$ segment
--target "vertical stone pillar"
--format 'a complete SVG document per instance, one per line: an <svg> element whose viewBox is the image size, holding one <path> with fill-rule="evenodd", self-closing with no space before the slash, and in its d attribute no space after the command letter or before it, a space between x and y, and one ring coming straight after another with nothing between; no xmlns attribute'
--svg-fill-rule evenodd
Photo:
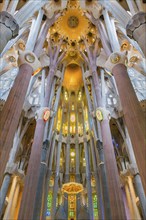
<svg viewBox="0 0 146 220"><path fill-rule="evenodd" d="M28 166L26 179L25 180L24 190L23 192L21 204L19 212L19 216L18 218L23 220L24 219L33 219L33 214L35 202L36 193L38 181L40 167L41 159L42 144L44 136L45 122L42 118L43 114L43 110L39 118L38 118L35 131L34 137L34 141L32 145L32 148Z"/></svg>
<svg viewBox="0 0 146 220"><path fill-rule="evenodd" d="M126 125L129 133L135 155L138 167L142 180L143 186L146 193L146 171L145 173L146 162L145 158L146 152L146 135L145 137L146 125L144 115L141 108L135 92L129 77L128 74L126 66L124 65L125 61L125 56L119 53L113 53L109 58L106 64L107 68L111 70L114 76L117 86L122 106Z"/></svg>
<svg viewBox="0 0 146 220"><path fill-rule="evenodd" d="M80 178L79 165L80 161L79 154L79 143L78 136L76 136L75 143L75 149L76 155L75 153L76 167L76 182L80 183Z"/></svg>
<svg viewBox="0 0 146 220"><path fill-rule="evenodd" d="M56 208L56 202L58 191L58 182L59 178L60 162L60 156L62 144L62 136L61 133L58 141L57 157L56 166L55 177L54 181L53 194L52 206L51 215L51 219L54 220L55 216Z"/></svg>
<svg viewBox="0 0 146 220"><path fill-rule="evenodd" d="M70 137L68 134L67 141L66 145L67 143L66 148L66 159L65 162L66 160L65 167L65 183L69 182L69 172L70 168L69 170L70 164Z"/></svg>
<svg viewBox="0 0 146 220"><path fill-rule="evenodd" d="M118 128L122 136L125 141L126 146L128 153L130 161L130 170L133 177L134 175L134 179L136 191L138 195L141 208L143 217L145 220L146 216L146 207L145 209L146 203L146 199L142 183L141 179L137 166L136 159L134 153L132 144L130 139L129 136L126 126L125 127L125 134L119 122L117 121Z"/></svg>
<svg viewBox="0 0 146 220"><path fill-rule="evenodd" d="M76 109L75 116L76 114L75 121L75 129L76 133L75 140L75 163L76 165L75 164L76 178L76 182L80 183L80 170L79 172L80 163L79 148L79 143L78 128L78 105L76 102ZM77 203L78 203L78 199L79 200L78 198ZM78 197L78 195L76 196ZM77 98L77 95L76 96ZM76 101L77 103L77 100Z"/></svg>
<svg viewBox="0 0 146 220"><path fill-rule="evenodd" d="M0 115L1 120L0 133L0 137L1 141L0 146L1 155L0 160L0 186L2 181L2 180L7 161L8 161L9 155L12 145L15 133L16 130L18 125L21 113L27 90L33 70L32 66L30 65L26 62L27 63L22 64L19 69L19 72L16 78L13 86L10 92L7 100ZM30 54L29 54L28 56L34 56Z"/></svg>
<svg viewBox="0 0 146 220"><path fill-rule="evenodd" d="M41 156L41 160L39 176L38 181L37 189L36 193L35 206L33 215L33 219L40 219L42 207L43 201L42 202L43 198L45 185L45 179L47 171L48 159L50 151L50 147L51 137L53 129L54 121L54 117L50 119L48 123L49 123L49 128L47 125L45 129L48 131L44 132L44 138L45 140L43 144ZM56 79L54 78L52 89L51 93L52 92L54 95L55 89L55 85ZM49 97L51 98L50 99L49 102L50 103L52 103L53 95ZM55 101L56 102L61 97L57 97ZM49 108L52 108L51 104L50 104ZM49 133L48 136L47 138L47 133Z"/></svg>
<svg viewBox="0 0 146 220"><path fill-rule="evenodd" d="M66 158L65 162L66 160L65 165L65 183L69 182L70 178L69 171L70 171L69 167L70 169L70 135L68 134L66 146ZM64 193L64 197L66 198L64 201L64 209L66 213L67 218L68 216L68 194L66 193ZM68 123L69 128L70 130L70 123ZM70 121L70 116L69 119Z"/></svg>
<svg viewBox="0 0 146 220"><path fill-rule="evenodd" d="M50 154L48 158L47 159L48 167L46 177L45 175L44 197L42 212L42 220L45 220L46 216L47 206L47 201L49 186L50 179L52 172L52 166L54 151L56 144L56 131L55 133L52 140L51 145ZM54 113L51 119L51 123L50 128L48 135L48 138L50 141L51 137L51 128L53 128L55 118L59 103L61 91L62 86L60 84L60 86L56 95L56 99L53 107L53 111ZM64 69L63 72L64 74Z"/></svg>
<svg viewBox="0 0 146 220"><path fill-rule="evenodd" d="M113 144L112 143L112 138L109 123L109 113L105 108L101 107L102 105L101 91L99 81L96 70L92 72L93 82L93 88L95 92L97 104L98 104L98 108L96 110L96 116L98 121L100 122L101 130L103 145L104 159L106 170L107 179L110 203L111 213L111 218L116 220L120 218L124 220L126 217L123 201L122 194L117 166L116 161ZM98 87L98 89L95 90L95 87Z"/></svg>
<svg viewBox="0 0 146 220"><path fill-rule="evenodd" d="M54 153L54 149L56 144L56 132L53 137L53 139L51 145L51 150L49 159L49 163L47 173L45 180L45 184L43 185L45 185L44 194L44 198L42 212L42 220L45 220L46 216L47 206L47 202L49 187L50 179L52 172L52 166Z"/></svg>
<svg viewBox="0 0 146 220"><path fill-rule="evenodd" d="M105 219L107 218L111 219L111 209L110 200L108 184L107 177L105 161L103 147L103 143L98 140L96 143L96 148L98 152L99 157L99 161L100 160L98 164L99 168L99 172L100 178L102 189L102 199L104 207L104 215Z"/></svg>
<svg viewBox="0 0 146 220"><path fill-rule="evenodd" d="M102 199L101 186L100 180L99 176L98 171L96 160L95 154L94 141L91 133L90 138L90 145L92 156L93 168L94 174L96 185L96 192L98 199L98 215L99 219L104 219L104 208Z"/></svg>
<svg viewBox="0 0 146 220"><path fill-rule="evenodd" d="M53 195L52 205L51 214L51 219L54 220L55 216L56 208L56 202L58 191L58 182L59 178L60 164L60 158L62 143L62 133L64 118L64 108L62 111L62 118L61 125L60 134L58 140L57 154L56 167L54 180Z"/></svg>
<svg viewBox="0 0 146 220"><path fill-rule="evenodd" d="M87 187L88 203L88 208L90 219L91 220L95 219L94 218L93 211L93 207L92 194L91 179L91 173L89 163L89 153L88 149L87 140L88 139L84 138L84 149L85 153L86 167L86 181Z"/></svg>
<svg viewBox="0 0 146 220"><path fill-rule="evenodd" d="M43 142L42 151L41 162L40 166L40 170L38 182L37 187L35 199L35 204L33 214L33 219L39 220L41 215L42 201L44 185L44 178L46 174L47 170L47 162L46 164L47 150L48 152L50 145L49 147L49 143L47 139L46 141Z"/></svg>
<svg viewBox="0 0 146 220"><path fill-rule="evenodd" d="M96 149L94 150L98 150L99 160L100 158L100 163L98 164L99 168L99 172L102 189L102 193L104 209L104 216L106 220L107 218L111 219L111 212L109 196L108 185L106 173L106 167L104 161L105 163L103 148L102 142L100 141L99 140L100 135L101 131L99 127L98 130L96 124L96 120L97 119L93 118L92 110L93 111L92 107L91 100L88 89L87 88L85 81L85 78L84 81L84 85L86 93L88 104L89 109L91 116L89 121L90 123L90 129L93 129L94 134L96 142ZM92 78L91 81L93 99L94 105L95 104L95 108L97 104L96 104L94 103L97 103L96 101L95 93L92 81ZM100 133L97 133L97 129L98 131ZM100 125L98 122L98 126ZM92 124L91 122L92 120Z"/></svg>
<svg viewBox="0 0 146 220"><path fill-rule="evenodd" d="M110 129L108 116L106 116L101 123L101 127L103 142L103 148L105 159L106 170L107 174L108 186L109 191L110 203L111 210L112 220L115 220L121 218L121 220L127 219L126 218L126 216L124 206L121 189L120 180L118 172L114 150L112 142L111 132Z"/></svg>
<svg viewBox="0 0 146 220"><path fill-rule="evenodd" d="M5 201L9 187L11 180L11 176L13 175L10 174L6 174L4 177L3 183L0 191L0 218L3 213L4 205L5 205Z"/></svg>
<svg viewBox="0 0 146 220"><path fill-rule="evenodd" d="M13 142L13 146L10 152L9 160L8 160L3 181L0 191L0 217L2 214L3 210L6 196L8 192L9 187L12 175L13 175L13 169L7 172L7 167L11 166L12 167L14 166L15 168L15 158L17 150L19 146L19 144L21 141L28 127L29 121L27 121L22 130L22 117L19 123L19 126L16 133L15 134L14 140Z"/></svg>

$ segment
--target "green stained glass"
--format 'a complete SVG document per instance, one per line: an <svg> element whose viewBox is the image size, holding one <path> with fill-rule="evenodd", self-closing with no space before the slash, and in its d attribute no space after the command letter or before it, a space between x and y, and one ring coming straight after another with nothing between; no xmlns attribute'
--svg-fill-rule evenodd
<svg viewBox="0 0 146 220"><path fill-rule="evenodd" d="M69 214L70 217L74 217L74 211L70 211Z"/></svg>
<svg viewBox="0 0 146 220"><path fill-rule="evenodd" d="M52 193L50 193L48 194L47 203L47 211L46 216L50 216L51 209L52 199Z"/></svg>
<svg viewBox="0 0 146 220"><path fill-rule="evenodd" d="M95 193L93 196L93 203L94 213L94 217L97 218L98 216L98 208L97 195Z"/></svg>

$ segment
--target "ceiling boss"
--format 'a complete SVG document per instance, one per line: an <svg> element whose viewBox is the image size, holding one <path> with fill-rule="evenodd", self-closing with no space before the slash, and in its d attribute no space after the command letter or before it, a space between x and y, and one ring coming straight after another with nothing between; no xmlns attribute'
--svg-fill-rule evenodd
<svg viewBox="0 0 146 220"><path fill-rule="evenodd" d="M63 50L67 50L67 53L65 59L67 62L67 64L75 63L79 65L82 59L78 51L78 47L80 50L84 50L85 48L83 43L82 38L86 38L89 44L91 45L95 42L96 36L97 31L95 26L84 16L84 11L80 8L80 4L79 1L68 1L67 7L64 9L62 14L58 19L54 25L50 28L49 35L51 36L51 40L55 43L57 44L57 43L60 38L64 38L64 43L61 49Z"/></svg>

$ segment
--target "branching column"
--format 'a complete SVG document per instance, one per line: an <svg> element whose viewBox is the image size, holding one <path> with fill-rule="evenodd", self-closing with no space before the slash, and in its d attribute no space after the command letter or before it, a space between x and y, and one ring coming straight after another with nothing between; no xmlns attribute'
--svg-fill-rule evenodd
<svg viewBox="0 0 146 220"><path fill-rule="evenodd" d="M90 120L89 118L90 129L93 129L94 135L96 142L96 149L94 150L98 150L99 159L100 161L98 165L99 167L99 172L101 184L102 191L102 195L103 199L101 198L99 198L101 203L101 205L103 201L104 209L104 213L101 214L106 217L105 218L105 219L108 218L110 219L111 213L110 204L108 188L108 184L107 180L105 162L103 149L103 145L99 138L101 138L99 133L101 133L100 128L99 126L98 130L96 124L96 120L93 116L93 107L91 102L91 98L88 91L85 79L84 77L84 85L86 93L90 115L89 116ZM96 99L94 89L92 85L92 81L91 79L92 94L93 98L93 102L96 107ZM98 136L97 133L97 129L98 131Z"/></svg>
<svg viewBox="0 0 146 220"><path fill-rule="evenodd" d="M44 131L44 139L45 141L43 143L41 159L40 170L39 175L37 188L36 195L34 211L33 215L33 219L37 219L39 220L41 215L42 200L43 196L43 192L45 180L45 178L47 170L47 164L50 151L50 147L51 137L53 129L54 121L54 116L52 119L51 117L48 123L49 125L47 126L46 124L46 128L49 132L48 138L47 135ZM50 96L49 105L49 109L53 108L52 107L52 100L54 96L55 90L56 77L54 77L52 88L52 93L54 94ZM58 99L60 99L60 97L55 98Z"/></svg>
<svg viewBox="0 0 146 220"><path fill-rule="evenodd" d="M45 220L46 220L47 205L47 201L49 188L50 178L52 174L52 165L53 161L54 151L56 144L56 132L53 136L51 144L51 150L49 159L49 163L47 173L45 178L44 189L44 198L42 212L42 218L40 219Z"/></svg>
<svg viewBox="0 0 146 220"><path fill-rule="evenodd" d="M7 163L10 151L14 137L15 132L17 128L22 110L29 83L32 75L37 69L41 67L41 65L37 58L35 54L29 51L25 51L20 54L18 61L19 68L19 72L16 78L7 100L0 115L1 119L0 136L1 141L0 146L1 152L2 150L1 157L5 159L1 165L0 163L0 178L1 176L2 179L6 164ZM0 186L2 180L1 178L0 181ZM30 32L29 36L32 35ZM33 34L35 34L34 31Z"/></svg>
<svg viewBox="0 0 146 220"><path fill-rule="evenodd" d="M145 158L146 152L146 138L145 134L146 128L145 118L135 92L128 75L127 69L125 65L125 56L119 53L113 53L109 58L106 64L107 66L112 72L116 81L117 86L122 106L125 120L131 140L133 147L138 167L142 180L143 186L146 192L146 171L145 173L146 162Z"/></svg>
<svg viewBox="0 0 146 220"><path fill-rule="evenodd" d="M51 92L53 81L55 75L56 69L59 63L63 57L62 56L63 54L60 55L60 49L62 42L61 40L57 48L54 53L53 55L53 51L50 55L50 66L49 73L47 77L47 82L43 106L38 112L38 119L36 125L36 127L34 137L34 141L32 145L31 155L30 156L28 168L26 177L25 182L21 205L19 214L19 218L23 220L24 219L32 219L34 211L36 194L39 177L41 162L41 158L42 146L43 142L46 123L46 122L49 118L50 114L50 110L48 108Z"/></svg>
<svg viewBox="0 0 146 220"><path fill-rule="evenodd" d="M145 157L146 153L146 138L145 133L146 129L146 125L143 113L137 98L133 87L129 77L125 63L126 57L119 52L116 52L112 54L110 49L106 47L105 43L105 38L104 29L101 22L92 18L92 19L99 30L103 47L106 53L109 57L106 63L105 62L105 67L113 73L116 83L119 94L125 120L129 133L133 147L140 174L142 179L143 186L146 193L146 181L145 183L146 175L145 169L146 165ZM133 16L133 21L138 21L136 22L132 22L127 25L127 32L131 37L135 37L138 42L143 49L144 54L145 52L145 44L143 44L145 37L145 13L141 12ZM118 44L117 35L113 28L109 30L114 33L114 41ZM120 48L115 48L114 51L117 50ZM137 22L139 23L138 28L137 26ZM112 44L114 43L110 42L112 46Z"/></svg>
<svg viewBox="0 0 146 220"><path fill-rule="evenodd" d="M94 49L89 48L86 40L84 40L88 56L82 53L83 57L87 60L90 72L92 76L93 82L93 88L95 92L95 95L98 109L97 107L96 112L104 116L99 120L100 122L101 130L103 145L103 149L104 153L105 161L107 176L109 193L112 219L117 219L119 218L124 220L126 217L124 206L123 202L119 176L116 161L113 144L112 143L112 139L109 122L109 113L104 106L102 102L101 92L101 88L98 77L96 67L96 57L97 51L96 47L98 48L97 44Z"/></svg>
<svg viewBox="0 0 146 220"><path fill-rule="evenodd" d="M0 137L1 141L0 146L1 155L0 162L0 186L2 181L4 172L9 156L10 151L12 146L13 140L19 121L20 116L22 111L22 108L27 90L33 70L32 66L26 61L24 64L20 65L19 72L16 78L7 100L0 115L1 120L0 133ZM28 54L28 57L30 57L33 59L35 59L34 55Z"/></svg>

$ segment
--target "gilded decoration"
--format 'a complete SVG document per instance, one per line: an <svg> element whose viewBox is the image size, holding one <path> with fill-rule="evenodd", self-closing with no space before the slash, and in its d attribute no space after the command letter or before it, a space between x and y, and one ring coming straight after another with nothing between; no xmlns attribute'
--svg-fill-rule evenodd
<svg viewBox="0 0 146 220"><path fill-rule="evenodd" d="M67 8L64 9L62 14L58 19L54 25L50 28L49 37L50 35L52 42L58 44L59 39L63 38L63 44L61 48L63 50L67 51L66 55L64 60L65 60L67 65L72 63L79 64L82 62L82 59L79 52L78 52L80 47L80 50L85 50L83 39L84 37L87 40L89 45L93 45L95 41L97 33L97 31L94 25L88 20L84 14L84 12L80 7L79 1L74 0L76 1L69 1L67 5Z"/></svg>
<svg viewBox="0 0 146 220"><path fill-rule="evenodd" d="M73 182L69 182L71 183L67 183L63 185L62 190L64 193L71 194L77 194L83 191L83 187L82 184L77 183Z"/></svg>

